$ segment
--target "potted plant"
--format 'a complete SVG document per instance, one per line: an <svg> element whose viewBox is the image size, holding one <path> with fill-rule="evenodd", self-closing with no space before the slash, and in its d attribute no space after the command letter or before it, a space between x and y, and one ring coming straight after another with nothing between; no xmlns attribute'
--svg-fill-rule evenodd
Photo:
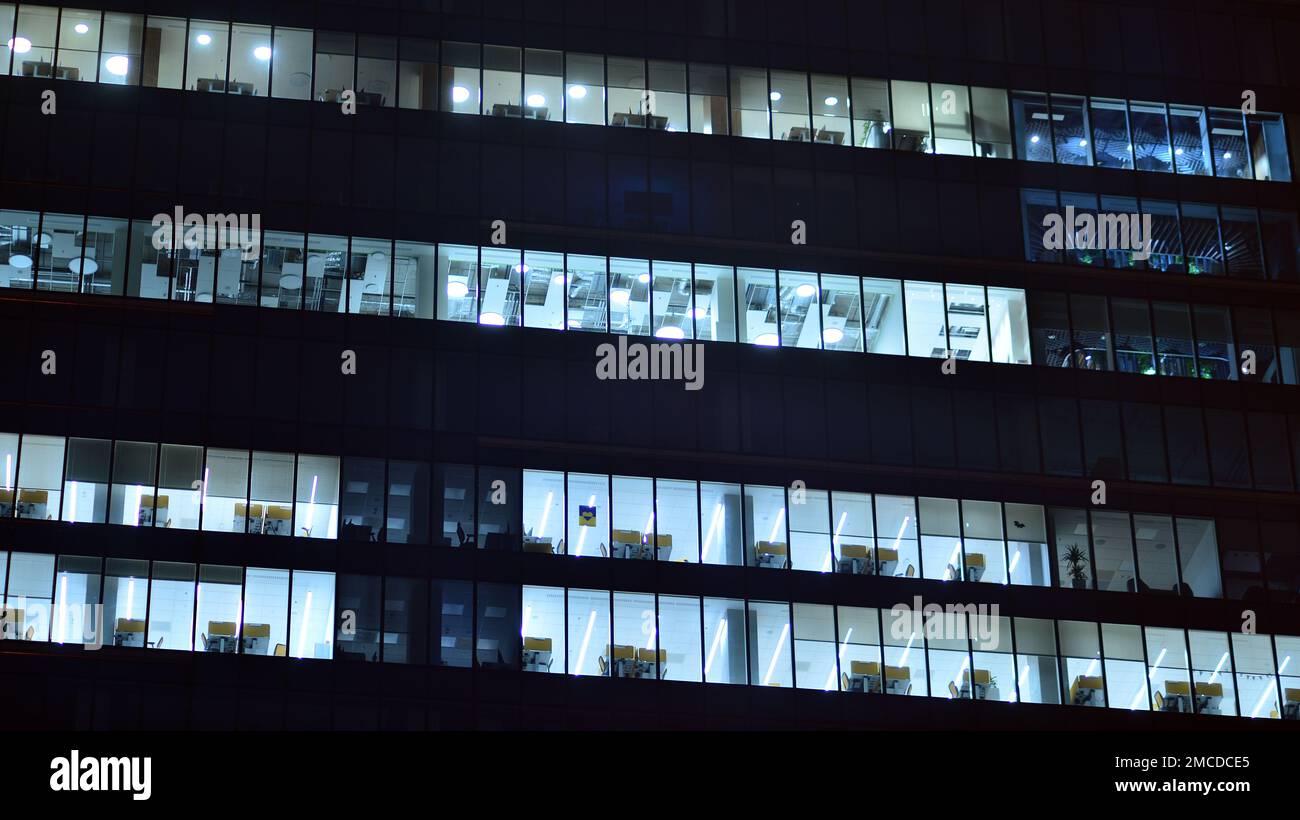
<svg viewBox="0 0 1300 820"><path fill-rule="evenodd" d="M1086 569L1088 558L1085 552L1078 545L1072 544L1067 546L1063 560L1066 565L1068 575L1071 579L1073 588L1084 589L1088 587L1088 577Z"/></svg>
<svg viewBox="0 0 1300 820"><path fill-rule="evenodd" d="M1000 692L998 686L998 681L995 675L990 674L988 683L985 690L985 700L996 701L1000 700Z"/></svg>

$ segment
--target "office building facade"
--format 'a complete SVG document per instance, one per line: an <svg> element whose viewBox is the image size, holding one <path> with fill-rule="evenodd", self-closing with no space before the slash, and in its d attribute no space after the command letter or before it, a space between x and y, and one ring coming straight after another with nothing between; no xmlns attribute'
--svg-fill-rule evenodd
<svg viewBox="0 0 1300 820"><path fill-rule="evenodd" d="M1300 109L1300 8L1285 4L1049 2L508 2L103 2L89 8L0 2L0 314L7 368L0 399L0 675L29 707L5 720L17 726L87 728L1097 727L1290 729L1300 717L1300 200L1293 177Z"/></svg>

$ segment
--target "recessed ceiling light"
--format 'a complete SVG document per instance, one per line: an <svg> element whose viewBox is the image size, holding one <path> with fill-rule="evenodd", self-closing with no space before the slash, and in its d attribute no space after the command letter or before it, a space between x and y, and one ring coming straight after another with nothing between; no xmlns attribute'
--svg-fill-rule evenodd
<svg viewBox="0 0 1300 820"><path fill-rule="evenodd" d="M782 96L781 92L777 91L771 91L769 96L771 101L775 102L781 100Z"/></svg>
<svg viewBox="0 0 1300 820"><path fill-rule="evenodd" d="M670 339L685 339L684 331L681 328L673 326L664 326L654 333L656 337Z"/></svg>
<svg viewBox="0 0 1300 820"><path fill-rule="evenodd" d="M645 284L649 283L650 279L650 275L647 273L641 273L638 277L638 282Z"/></svg>
<svg viewBox="0 0 1300 820"><path fill-rule="evenodd" d="M75 25L74 30L79 34L84 34L88 33L89 29L88 25L84 23L79 23Z"/></svg>
<svg viewBox="0 0 1300 820"><path fill-rule="evenodd" d="M27 38L21 36L9 39L6 45L16 53L21 54L26 53L31 50L32 45L31 41Z"/></svg>
<svg viewBox="0 0 1300 820"><path fill-rule="evenodd" d="M575 99L583 99L587 94L587 88L582 85L573 85L568 88L568 95Z"/></svg>
<svg viewBox="0 0 1300 820"><path fill-rule="evenodd" d="M253 53L256 59L263 61L269 61L272 56L272 50L269 46L261 45L254 48Z"/></svg>
<svg viewBox="0 0 1300 820"><path fill-rule="evenodd" d="M837 344L842 341L844 335L842 330L838 328L827 328L823 333L823 339L826 344L831 345Z"/></svg>
<svg viewBox="0 0 1300 820"><path fill-rule="evenodd" d="M456 281L450 281L447 286L447 294L449 298L458 299L466 297L468 293L468 288L466 282Z"/></svg>
<svg viewBox="0 0 1300 820"><path fill-rule="evenodd" d="M32 267L32 258L24 254L12 254L9 258L8 264L19 269L26 269Z"/></svg>
<svg viewBox="0 0 1300 820"><path fill-rule="evenodd" d="M1180 156L1184 154L1184 149L1180 148L1175 149L1175 152L1174 152L1176 156Z"/></svg>
<svg viewBox="0 0 1300 820"><path fill-rule="evenodd" d="M768 332L760 334L755 338L754 343L760 346L777 346L779 342L778 336L777 334Z"/></svg>
<svg viewBox="0 0 1300 820"><path fill-rule="evenodd" d="M800 284L796 289L796 293L799 297L808 298L814 295L816 291L816 287L809 283Z"/></svg>
<svg viewBox="0 0 1300 820"><path fill-rule="evenodd" d="M1088 143L1086 139L1082 139L1078 142L1079 147L1086 147Z"/></svg>
<svg viewBox="0 0 1300 820"><path fill-rule="evenodd" d="M1037 144L1038 143L1040 139L1038 135L1032 135L1030 139L1031 143Z"/></svg>
<svg viewBox="0 0 1300 820"><path fill-rule="evenodd" d="M824 99L824 104L829 107L837 106L839 101L837 97L833 96L829 96Z"/></svg>
<svg viewBox="0 0 1300 820"><path fill-rule="evenodd" d="M520 265L514 265L514 272L522 274L528 273L531 269L525 264Z"/></svg>
<svg viewBox="0 0 1300 820"><path fill-rule="evenodd" d="M209 45L212 41L212 37L208 34L204 33L200 33L195 37L195 41L198 45L205 46Z"/></svg>
<svg viewBox="0 0 1300 820"><path fill-rule="evenodd" d="M694 307L691 312L694 319L702 319L707 318L708 314L707 308Z"/></svg>
<svg viewBox="0 0 1300 820"><path fill-rule="evenodd" d="M625 305L630 301L630 291L621 289L616 290L612 290L610 294L610 299L614 304Z"/></svg>
<svg viewBox="0 0 1300 820"><path fill-rule="evenodd" d="M551 282L555 285L564 285L566 281L566 276L562 273L554 275Z"/></svg>
<svg viewBox="0 0 1300 820"><path fill-rule="evenodd" d="M1229 151L1227 151L1223 153L1223 159L1228 160L1232 158L1232 153Z"/></svg>
<svg viewBox="0 0 1300 820"><path fill-rule="evenodd" d="M479 319L480 324L496 326L504 326L505 320L501 314L493 312L484 312Z"/></svg>
<svg viewBox="0 0 1300 820"><path fill-rule="evenodd" d="M128 73L129 65L129 61L128 57L121 55L115 55L108 58L105 62L105 68L108 72L117 76L124 76Z"/></svg>
<svg viewBox="0 0 1300 820"><path fill-rule="evenodd" d="M462 103L468 100L470 95L469 90L465 87L457 85L452 88L452 99L454 103Z"/></svg>
<svg viewBox="0 0 1300 820"><path fill-rule="evenodd" d="M546 100L545 96L539 93L532 93L526 99L527 105L531 107L541 107L546 105Z"/></svg>

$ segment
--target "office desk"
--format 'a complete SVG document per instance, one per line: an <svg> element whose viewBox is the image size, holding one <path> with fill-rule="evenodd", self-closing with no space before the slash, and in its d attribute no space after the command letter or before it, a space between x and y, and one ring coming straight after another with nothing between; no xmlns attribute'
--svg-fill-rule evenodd
<svg viewBox="0 0 1300 820"><path fill-rule="evenodd" d="M761 541L756 544L755 560L757 567L776 568L786 568L788 564L788 548L784 542L775 542Z"/></svg>
<svg viewBox="0 0 1300 820"><path fill-rule="evenodd" d="M965 580L975 582L980 581L985 571L985 555L978 553L968 553L965 557Z"/></svg>
<svg viewBox="0 0 1300 820"><path fill-rule="evenodd" d="M550 537L540 538L530 536L524 536L522 540L522 548L524 552L538 553L543 554L554 554L555 550Z"/></svg>
<svg viewBox="0 0 1300 820"><path fill-rule="evenodd" d="M549 119L549 111L548 107L521 106L513 103L509 104L495 103L491 109L491 116L513 118L525 118L545 121Z"/></svg>
<svg viewBox="0 0 1300 820"><path fill-rule="evenodd" d="M837 572L848 574L873 574L874 567L870 567L869 550L865 545L845 544L840 547L837 563Z"/></svg>
<svg viewBox="0 0 1300 820"><path fill-rule="evenodd" d="M552 652L552 640L548 638L524 637L523 641L522 658L523 670L534 672L549 672L553 661Z"/></svg>
<svg viewBox="0 0 1300 820"><path fill-rule="evenodd" d="M241 651L245 654L266 655L270 639L270 624L246 623L243 629L243 634L241 638Z"/></svg>
<svg viewBox="0 0 1300 820"><path fill-rule="evenodd" d="M980 700L999 700L999 693L997 687L992 684L992 679L988 670L980 669L974 669L973 699ZM962 680L959 692L961 698L972 698L971 670L962 670Z"/></svg>
<svg viewBox="0 0 1300 820"><path fill-rule="evenodd" d="M607 645L606 655L597 659L603 675L614 677L632 677L636 667L636 647L629 645Z"/></svg>
<svg viewBox="0 0 1300 820"><path fill-rule="evenodd" d="M882 548L874 550L876 561L879 565L879 574L886 576L894 576L899 560L898 550L894 548Z"/></svg>
<svg viewBox="0 0 1300 820"><path fill-rule="evenodd" d="M659 130L665 130L669 119L665 116L648 115L620 112L616 112L611 115L611 126L621 127L649 128Z"/></svg>
<svg viewBox="0 0 1300 820"><path fill-rule="evenodd" d="M1164 693L1156 693L1157 706L1160 711L1185 713L1191 711L1191 688L1186 681L1167 681L1164 686Z"/></svg>
<svg viewBox="0 0 1300 820"><path fill-rule="evenodd" d="M1220 708L1223 695L1223 686L1219 683L1198 682L1194 685L1197 713L1220 714Z"/></svg>
<svg viewBox="0 0 1300 820"><path fill-rule="evenodd" d="M139 648L145 648L145 622L140 619L127 619L119 618L116 622L113 639L113 646L125 646Z"/></svg>
<svg viewBox="0 0 1300 820"><path fill-rule="evenodd" d="M878 695L881 691L881 679L880 666L878 662L851 661L849 674L845 676L844 687L848 692L874 693Z"/></svg>
<svg viewBox="0 0 1300 820"><path fill-rule="evenodd" d="M1282 719L1287 720L1300 720L1300 689L1294 688L1288 688L1284 690L1284 702L1282 715Z"/></svg>
<svg viewBox="0 0 1300 820"><path fill-rule="evenodd" d="M1104 706L1104 685L1101 676L1076 676L1070 687L1070 703L1074 705L1083 705L1099 707Z"/></svg>

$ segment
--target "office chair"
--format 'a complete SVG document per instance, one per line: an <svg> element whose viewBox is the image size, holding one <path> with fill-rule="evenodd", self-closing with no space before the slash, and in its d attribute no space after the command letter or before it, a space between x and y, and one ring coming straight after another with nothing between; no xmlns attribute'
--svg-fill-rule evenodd
<svg viewBox="0 0 1300 820"><path fill-rule="evenodd" d="M949 691L953 698L960 698L960 693L957 687L954 682L950 681L948 684Z"/></svg>
<svg viewBox="0 0 1300 820"><path fill-rule="evenodd" d="M456 532L458 539L458 546L463 547L466 545L467 541L466 533L462 525L458 522Z"/></svg>
<svg viewBox="0 0 1300 820"><path fill-rule="evenodd" d="M24 639L27 641L32 641L34 638L34 625L27 627Z"/></svg>

